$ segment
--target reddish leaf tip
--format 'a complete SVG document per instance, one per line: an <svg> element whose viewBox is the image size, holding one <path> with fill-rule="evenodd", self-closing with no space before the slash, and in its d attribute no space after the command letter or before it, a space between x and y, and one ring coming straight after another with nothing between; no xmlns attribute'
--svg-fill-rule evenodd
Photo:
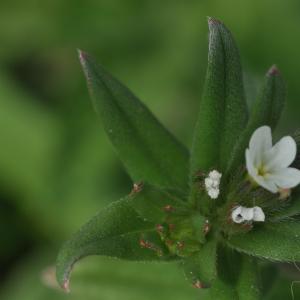
<svg viewBox="0 0 300 300"><path fill-rule="evenodd" d="M70 293L69 283L69 279L68 279L64 281L62 286L63 290L67 293Z"/></svg>
<svg viewBox="0 0 300 300"><path fill-rule="evenodd" d="M276 65L274 65L268 70L267 75L270 76L276 76L280 74L280 72Z"/></svg>
<svg viewBox="0 0 300 300"><path fill-rule="evenodd" d="M218 25L223 23L219 20L215 18L211 17L208 16L207 18L209 26L210 25Z"/></svg>

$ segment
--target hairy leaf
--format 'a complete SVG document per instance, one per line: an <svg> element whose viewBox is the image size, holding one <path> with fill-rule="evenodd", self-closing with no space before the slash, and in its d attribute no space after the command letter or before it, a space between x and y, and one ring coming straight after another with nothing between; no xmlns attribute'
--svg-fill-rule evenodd
<svg viewBox="0 0 300 300"><path fill-rule="evenodd" d="M69 241L64 244L59 253L57 261L57 277L58 281L63 288L68 289L70 272L75 262L84 257L91 255L101 255L131 260L162 260L170 258L166 252L165 246L162 244L158 235L155 231L153 223L145 222L133 209L129 203L130 200L125 199L114 203L109 206L94 217L77 232Z"/></svg>
<svg viewBox="0 0 300 300"><path fill-rule="evenodd" d="M233 248L244 253L274 261L300 261L300 222L282 222L280 223L271 223L263 225L259 227L258 226L251 231L245 234L233 235L228 241L228 245Z"/></svg>
<svg viewBox="0 0 300 300"><path fill-rule="evenodd" d="M150 222L157 224L165 220L166 214L166 210L186 211L188 208L186 204L177 197L176 193L172 193L172 191L163 189L156 188L152 186L145 184L140 187L140 191L132 194L133 200L129 202L139 215L144 219Z"/></svg>
<svg viewBox="0 0 300 300"><path fill-rule="evenodd" d="M227 249L220 247L218 253L218 278L214 282L211 289L209 290L211 299L226 300L232 299L235 300L259 300L259 294L257 274L256 264L253 259L239 254L239 253L231 251Z"/></svg>
<svg viewBox="0 0 300 300"><path fill-rule="evenodd" d="M201 288L205 288L210 287L212 281L216 278L217 274L216 263L217 257L216 252L217 244L216 240L211 240L204 244L199 252L190 257L183 260L182 264L185 274L186 278L195 286Z"/></svg>
<svg viewBox="0 0 300 300"><path fill-rule="evenodd" d="M229 166L227 171L229 172L235 168L243 161L245 153L245 149L247 148L250 138L254 131L259 127L266 125L270 126L273 129L275 129L278 122L282 113L285 101L286 93L285 86L281 75L279 71L276 66L272 66L269 70L266 75L259 95L253 107L251 115L249 121L245 130L241 136L231 156Z"/></svg>
<svg viewBox="0 0 300 300"><path fill-rule="evenodd" d="M244 128L247 122L247 110L243 86L243 79L238 50L229 30L219 21L209 17L209 50L207 71L203 94L200 106L200 110L195 130L191 158L191 169L192 175L199 170L206 171L213 167L221 167L222 171L226 167L229 157L238 137Z"/></svg>
<svg viewBox="0 0 300 300"><path fill-rule="evenodd" d="M116 150L121 160L134 181L139 181L144 180L155 185L187 189L189 153L185 147L176 140L170 132L166 130L152 114L132 93L132 92L113 77L100 66L86 53L80 52L80 58L86 77L95 108L102 120L104 127Z"/></svg>

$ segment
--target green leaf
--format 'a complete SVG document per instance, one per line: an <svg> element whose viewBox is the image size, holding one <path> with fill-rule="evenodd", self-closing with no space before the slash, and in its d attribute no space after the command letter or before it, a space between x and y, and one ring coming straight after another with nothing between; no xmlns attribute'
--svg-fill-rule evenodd
<svg viewBox="0 0 300 300"><path fill-rule="evenodd" d="M255 261L251 258L243 256L236 252L234 252L224 248L220 248L218 252L218 279L213 283L212 287L209 291L211 299L212 300L216 299L221 300L259 300L259 293L257 275L257 267Z"/></svg>
<svg viewBox="0 0 300 300"><path fill-rule="evenodd" d="M129 203L129 201L127 198L113 203L94 217L79 230L69 241L64 244L59 253L57 261L57 278L60 285L67 290L68 288L70 272L75 262L84 257L91 255L101 255L131 260L137 260L148 261L169 259L168 255L165 256L166 250L154 228L153 224L145 221L137 215Z"/></svg>
<svg viewBox="0 0 300 300"><path fill-rule="evenodd" d="M272 221L278 221L295 217L296 216L300 215L300 193L298 189L296 192L295 190L295 196L292 191L292 196L290 200L284 200L285 204L279 211L274 213L274 214L271 218Z"/></svg>
<svg viewBox="0 0 300 300"><path fill-rule="evenodd" d="M251 231L245 234L233 235L227 242L229 246L241 252L274 261L300 261L300 222L282 222L280 223L271 223L256 227Z"/></svg>
<svg viewBox="0 0 300 300"><path fill-rule="evenodd" d="M140 191L132 194L133 199L130 203L134 209L143 219L153 223L158 224L165 220L166 216L166 209L177 211L179 210L183 212L188 210L187 205L176 196L176 194L169 190L165 190L153 187L147 184L145 184L140 187Z"/></svg>
<svg viewBox="0 0 300 300"><path fill-rule="evenodd" d="M224 170L237 139L245 127L247 122L247 109L244 92L242 71L238 51L230 32L220 21L210 18L208 21L210 34L209 37L209 50L207 71L203 94L198 119L195 130L191 158L191 167L192 177L198 170L207 171L213 167L219 167Z"/></svg>
<svg viewBox="0 0 300 300"><path fill-rule="evenodd" d="M100 66L86 53L80 52L80 60L87 79L88 84L95 108L102 120L104 127L116 150L121 160L134 181L139 181L143 180L155 185L170 187L174 187L186 190L188 181L188 172L189 154L186 148L176 140L170 132L166 130L145 106L133 95L131 91L114 78Z"/></svg>
<svg viewBox="0 0 300 300"><path fill-rule="evenodd" d="M204 244L200 251L190 257L183 260L182 264L186 278L195 286L202 287L206 288L211 286L212 281L216 278L217 274L216 264L217 258L216 252L217 244L216 240L211 240Z"/></svg>
<svg viewBox="0 0 300 300"><path fill-rule="evenodd" d="M269 70L266 75L259 95L253 107L249 121L245 130L241 136L231 156L229 166L227 172L233 170L243 161L244 157L245 150L247 147L252 134L258 128L264 125L268 125L274 130L280 118L284 106L286 95L286 91L284 83L281 75L279 71L276 66L272 66Z"/></svg>

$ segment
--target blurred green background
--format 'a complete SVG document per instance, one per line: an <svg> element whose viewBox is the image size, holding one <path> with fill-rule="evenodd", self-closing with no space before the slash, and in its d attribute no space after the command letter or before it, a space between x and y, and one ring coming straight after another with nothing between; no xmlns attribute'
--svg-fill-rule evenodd
<svg viewBox="0 0 300 300"><path fill-rule="evenodd" d="M287 132L299 126L300 96L299 76L300 70L300 0L217 0L164 1L150 0L26 0L1 0L0 7L0 236L0 300L27 300L70 299L74 300L155 299L199 299L198 291L190 288L175 265L145 265L116 261L105 258L89 258L79 264L75 270L71 286L73 293L65 295L55 287L52 268L60 244L85 221L105 205L125 194L131 189L131 184L103 131L102 127L91 107L85 81L78 62L76 48L80 48L94 55L103 65L132 89L150 108L185 144L190 145L193 126L196 118L206 66L208 33L206 16L213 16L224 21L234 34L240 49L249 103L254 100L262 76L272 64L276 63L285 77L288 87L288 102L281 124L280 132ZM292 276L276 286L281 288L265 299L289 299ZM299 287L294 284L295 299L300 299Z"/></svg>

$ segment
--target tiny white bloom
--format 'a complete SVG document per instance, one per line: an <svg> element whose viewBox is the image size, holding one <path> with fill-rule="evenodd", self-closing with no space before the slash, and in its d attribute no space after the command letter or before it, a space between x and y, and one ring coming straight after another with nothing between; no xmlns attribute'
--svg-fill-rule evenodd
<svg viewBox="0 0 300 300"><path fill-rule="evenodd" d="M251 208L244 207L242 206L238 206L234 208L231 215L233 221L238 224L246 221L249 222L253 221L258 222L264 222L265 220L265 215L263 211L260 207L256 206Z"/></svg>
<svg viewBox="0 0 300 300"><path fill-rule="evenodd" d="M300 182L300 170L289 167L296 158L297 148L295 140L289 136L284 137L272 147L272 139L271 128L267 126L262 126L254 132L250 140L249 147L246 151L246 163L248 172L255 182L269 191L276 194L281 189L289 189L297 186Z"/></svg>
<svg viewBox="0 0 300 300"><path fill-rule="evenodd" d="M219 189L209 189L208 192L208 196L209 194L210 198L215 199L217 199L219 195L220 192Z"/></svg>
<svg viewBox="0 0 300 300"><path fill-rule="evenodd" d="M215 199L217 199L220 193L219 186L220 186L220 182L222 175L222 174L215 170L214 170L209 173L208 177L205 178L205 184L206 190L210 198Z"/></svg>

